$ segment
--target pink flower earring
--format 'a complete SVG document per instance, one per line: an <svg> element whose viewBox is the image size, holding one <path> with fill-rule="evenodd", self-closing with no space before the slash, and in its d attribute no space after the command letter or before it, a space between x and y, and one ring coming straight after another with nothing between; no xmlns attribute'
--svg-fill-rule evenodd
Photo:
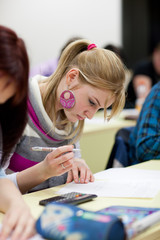
<svg viewBox="0 0 160 240"><path fill-rule="evenodd" d="M62 92L60 96L60 102L63 107L64 108L68 109L72 108L75 104L75 97L72 91L70 90L66 90Z"/></svg>

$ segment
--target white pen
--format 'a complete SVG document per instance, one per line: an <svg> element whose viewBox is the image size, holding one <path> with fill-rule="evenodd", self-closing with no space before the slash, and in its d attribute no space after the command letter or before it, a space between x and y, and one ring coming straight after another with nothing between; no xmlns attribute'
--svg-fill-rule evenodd
<svg viewBox="0 0 160 240"><path fill-rule="evenodd" d="M58 148L54 147L44 147L34 146L36 147L32 147L30 148L34 151L52 151ZM71 151L75 152L78 151L82 151L79 149L75 149L75 148Z"/></svg>
<svg viewBox="0 0 160 240"><path fill-rule="evenodd" d="M134 236L145 230L149 227L150 227L159 222L160 222L160 211L157 211L153 213L148 215L145 217L139 220L138 220L131 224L130 228L131 228L134 234Z"/></svg>

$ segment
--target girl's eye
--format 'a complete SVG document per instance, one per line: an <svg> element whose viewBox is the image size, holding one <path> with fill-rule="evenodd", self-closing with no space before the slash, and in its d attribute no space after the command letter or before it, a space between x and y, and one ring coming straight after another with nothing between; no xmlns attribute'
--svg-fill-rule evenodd
<svg viewBox="0 0 160 240"><path fill-rule="evenodd" d="M95 106L96 104L91 100L89 100L89 102L91 106Z"/></svg>

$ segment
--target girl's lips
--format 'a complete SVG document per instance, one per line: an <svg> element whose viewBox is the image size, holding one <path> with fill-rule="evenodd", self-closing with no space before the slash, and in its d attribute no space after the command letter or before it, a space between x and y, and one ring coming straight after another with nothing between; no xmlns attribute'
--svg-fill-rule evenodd
<svg viewBox="0 0 160 240"><path fill-rule="evenodd" d="M78 120L84 120L84 118L79 115L77 115Z"/></svg>

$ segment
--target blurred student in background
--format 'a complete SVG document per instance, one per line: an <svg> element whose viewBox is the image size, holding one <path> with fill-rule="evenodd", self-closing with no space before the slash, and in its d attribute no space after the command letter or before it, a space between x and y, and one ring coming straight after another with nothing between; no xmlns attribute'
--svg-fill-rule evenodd
<svg viewBox="0 0 160 240"><path fill-rule="evenodd" d="M0 25L0 211L5 213L2 226L0 233L0 239L2 240L6 239L12 233L11 239L26 239L34 234L34 220L27 205L25 203L17 187L16 174L6 176L4 169L9 165L8 160L15 144L17 143L25 127L27 119L27 104L28 82L29 64L26 49L23 40L17 36L15 32L10 29Z"/></svg>
<svg viewBox="0 0 160 240"><path fill-rule="evenodd" d="M37 65L38 66L33 67L30 72L30 77L34 77L35 75L39 74L43 76L47 76L47 77L54 73L55 69L56 70L58 63L60 57L64 49L71 43L76 40L83 39L80 37L73 37L69 39L68 40L62 48L61 50L58 58L54 58L50 59L49 60Z"/></svg>
<svg viewBox="0 0 160 240"><path fill-rule="evenodd" d="M154 159L160 159L160 82L159 82L154 86L153 86L144 103L139 117L136 125L133 129L130 135L129 140L129 146L128 150L129 160L130 165L131 165Z"/></svg>
<svg viewBox="0 0 160 240"><path fill-rule="evenodd" d="M10 169L17 172L18 183L22 193L32 188L32 191L59 185L73 181L77 183L86 183L94 181L93 174L81 156L80 152L73 152L73 143L75 148L79 148L79 141L83 131L84 122L86 118L92 119L94 115L100 108L104 108L104 117L109 119L123 109L125 98L125 72L124 65L118 56L111 51L97 47L88 40L83 39L72 42L68 45L63 52L59 60L58 66L56 70L50 77L46 77L38 75L32 78L30 82L28 106L29 116L29 120L22 137L17 145L15 152L11 160ZM59 147L48 154L45 150L41 152L32 151L31 148L35 146L46 147ZM108 117L106 110L112 104L112 111Z"/></svg>
<svg viewBox="0 0 160 240"><path fill-rule="evenodd" d="M108 44L106 45L102 48L109 50L110 50L117 54L125 65L127 68L128 66L127 59L125 54L123 48L115 45L113 44Z"/></svg>
<svg viewBox="0 0 160 240"><path fill-rule="evenodd" d="M160 79L160 41L155 45L151 58L144 60L143 60L138 63L133 71L133 76L130 82L128 87L127 94L126 106L129 108L133 108L137 107L140 111L142 105L144 101L151 89L153 85L155 85Z"/></svg>
<svg viewBox="0 0 160 240"><path fill-rule="evenodd" d="M122 47L117 46L113 44L108 44L106 45L102 48L113 51L117 56L119 56L122 61L126 67L125 70L126 79L125 80L125 88L127 89L131 76L131 73L128 68L128 64L126 56L124 51Z"/></svg>
<svg viewBox="0 0 160 240"><path fill-rule="evenodd" d="M155 159L160 160L160 82L153 86L150 92L146 98L141 110L137 121L136 126L123 128L118 131L115 138L115 143L112 150L109 160L108 160L106 168L117 167L125 167L151 160Z"/></svg>

